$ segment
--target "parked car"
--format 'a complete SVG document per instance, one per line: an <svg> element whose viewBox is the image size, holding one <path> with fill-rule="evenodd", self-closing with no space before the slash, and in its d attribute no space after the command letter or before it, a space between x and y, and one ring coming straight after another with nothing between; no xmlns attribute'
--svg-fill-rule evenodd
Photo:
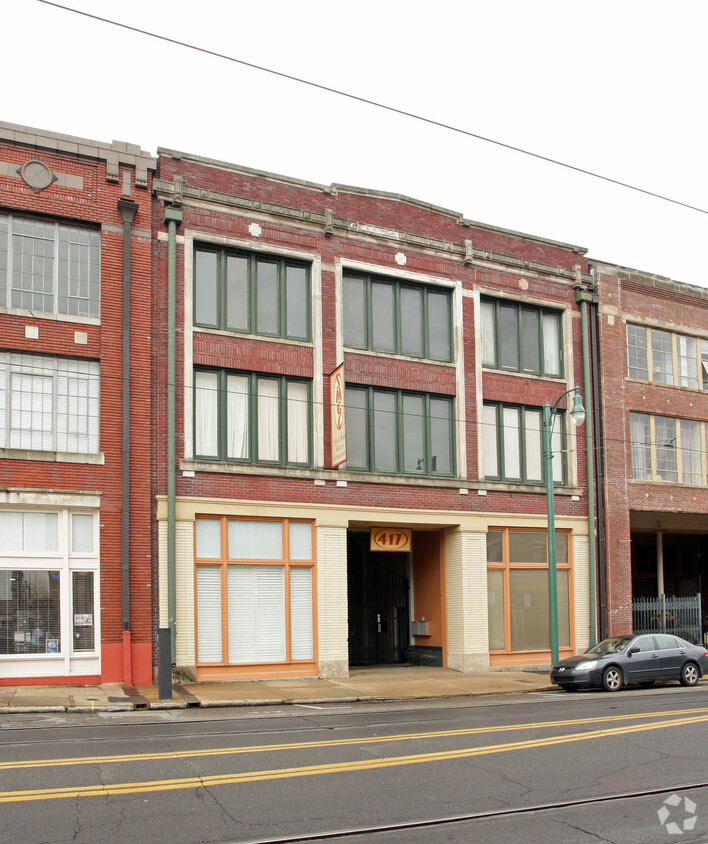
<svg viewBox="0 0 708 844"><path fill-rule="evenodd" d="M618 691L622 686L631 684L650 685L655 682L677 680L683 685L693 687L708 670L708 650L705 646L693 645L678 637L670 634L642 634L606 638L584 653L560 661L552 666L551 681L566 691L573 691L582 687L601 687L607 691Z"/></svg>

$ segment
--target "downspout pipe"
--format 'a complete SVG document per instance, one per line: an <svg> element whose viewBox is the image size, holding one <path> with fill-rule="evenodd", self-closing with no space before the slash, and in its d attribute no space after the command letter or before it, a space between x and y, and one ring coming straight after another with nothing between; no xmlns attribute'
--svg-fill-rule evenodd
<svg viewBox="0 0 708 844"><path fill-rule="evenodd" d="M590 646L597 643L597 596L596 591L597 577L595 514L595 499L596 495L594 475L595 463L593 414L595 399L591 384L588 304L594 301L593 293L578 285L576 289L576 302L580 303L581 315L583 378L583 393L585 397L586 409L585 441L587 474L587 504L589 563Z"/></svg>
<svg viewBox="0 0 708 844"><path fill-rule="evenodd" d="M168 605L168 626L170 630L170 661L173 666L176 660L176 252L177 226L184 220L181 209L166 205L164 219L168 229L168 315L167 351L167 539Z"/></svg>
<svg viewBox="0 0 708 844"><path fill-rule="evenodd" d="M130 626L130 465L131 460L130 441L131 432L130 413L131 338L130 334L131 302L131 256L132 222L138 210L138 202L121 197L117 204L122 216L123 227L122 320L122 479L121 506L121 563L123 682L132 685L131 633Z"/></svg>
<svg viewBox="0 0 708 844"><path fill-rule="evenodd" d="M604 449L597 449L596 471L597 475L597 523L598 545L598 581L599 603L599 639L603 640L607 636L606 561L605 498L605 471L604 467L605 459ZM597 436L602 442L602 417L600 405L601 400L598 328L599 315L598 310L598 298L596 294L589 306L591 316L590 321L590 332L593 390L592 395L598 398L595 404L593 422Z"/></svg>

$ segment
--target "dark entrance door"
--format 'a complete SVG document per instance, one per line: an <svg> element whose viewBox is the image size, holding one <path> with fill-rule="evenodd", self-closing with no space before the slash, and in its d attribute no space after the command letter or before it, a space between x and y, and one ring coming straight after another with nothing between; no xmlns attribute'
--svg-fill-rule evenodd
<svg viewBox="0 0 708 844"><path fill-rule="evenodd" d="M369 547L369 532L349 531L348 536L348 601L349 623L349 665L366 665L404 663L409 642L409 607L408 554L397 552L370 552Z"/></svg>

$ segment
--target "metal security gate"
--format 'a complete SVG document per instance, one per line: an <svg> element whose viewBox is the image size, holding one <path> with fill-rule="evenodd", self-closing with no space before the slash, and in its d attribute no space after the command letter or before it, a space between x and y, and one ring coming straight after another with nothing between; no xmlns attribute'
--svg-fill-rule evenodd
<svg viewBox="0 0 708 844"><path fill-rule="evenodd" d="M369 532L351 531L348 536L348 603L349 625L349 665L368 665L406 663L410 640L409 631L409 557L408 553L384 552L370 552L369 547Z"/></svg>
<svg viewBox="0 0 708 844"><path fill-rule="evenodd" d="M634 633L642 633L663 632L672 633L693 643L700 643L702 639L701 594L693 596L669 596L663 595L656 598L641 598L633 600L633 627Z"/></svg>

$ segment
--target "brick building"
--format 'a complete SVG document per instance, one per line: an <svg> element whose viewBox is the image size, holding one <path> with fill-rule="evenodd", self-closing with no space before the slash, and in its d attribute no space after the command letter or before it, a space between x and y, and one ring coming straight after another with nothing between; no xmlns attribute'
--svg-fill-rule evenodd
<svg viewBox="0 0 708 844"><path fill-rule="evenodd" d="M151 185L154 160L136 146L117 142L106 144L0 122L0 538L0 683L93 682L103 681L148 682L152 679L152 639L150 497L150 397Z"/></svg>
<svg viewBox="0 0 708 844"><path fill-rule="evenodd" d="M589 530L585 439L566 422L566 392L584 383L583 300L592 286L583 249L466 220L457 213L406 197L339 185L326 186L161 149L154 184L154 490L157 503L160 627L173 629L173 660L179 668L200 680L284 676L346 676L350 665L419 661L470 671L495 666L544 664L549 662L549 606L541 406L559 401L553 434L560 652L565 656L587 645L592 632L593 534Z"/></svg>
<svg viewBox="0 0 708 844"><path fill-rule="evenodd" d="M708 606L708 463L708 290L633 270L593 261L599 301L598 337L600 353L598 389L603 409L598 453L602 459L604 517L602 525L605 564L600 570L605 582L600 584L601 615L610 635L633 629L632 600L657 596L701 596L704 609Z"/></svg>

